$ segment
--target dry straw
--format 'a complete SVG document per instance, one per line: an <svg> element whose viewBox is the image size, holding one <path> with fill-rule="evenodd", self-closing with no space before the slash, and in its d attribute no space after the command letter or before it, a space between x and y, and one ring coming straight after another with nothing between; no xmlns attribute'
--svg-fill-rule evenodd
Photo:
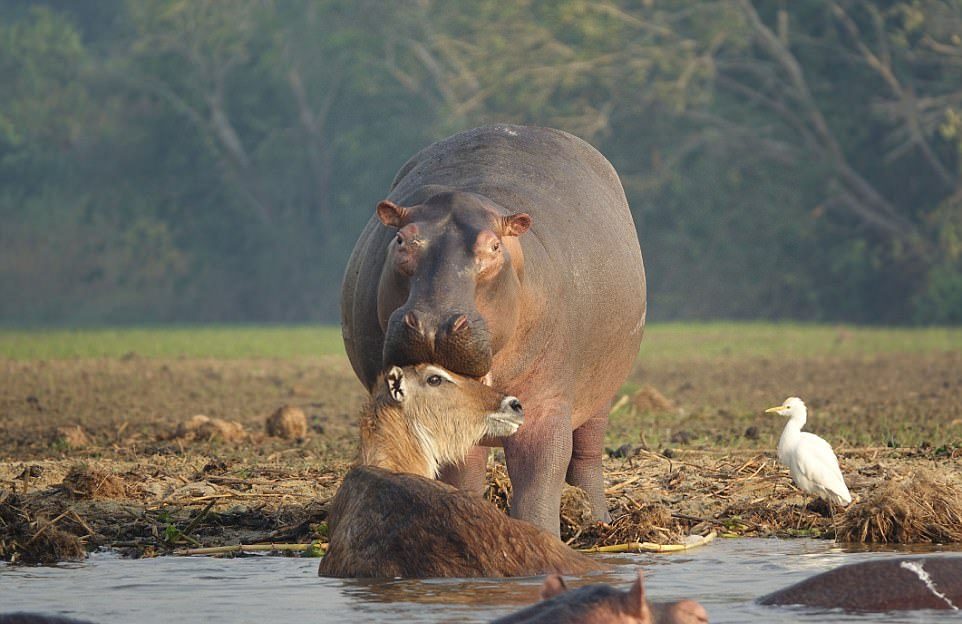
<svg viewBox="0 0 962 624"><path fill-rule="evenodd" d="M962 483L952 475L920 468L907 475L894 474L885 482L871 492L865 499L847 510L838 527L838 541L874 543L962 543Z"/></svg>

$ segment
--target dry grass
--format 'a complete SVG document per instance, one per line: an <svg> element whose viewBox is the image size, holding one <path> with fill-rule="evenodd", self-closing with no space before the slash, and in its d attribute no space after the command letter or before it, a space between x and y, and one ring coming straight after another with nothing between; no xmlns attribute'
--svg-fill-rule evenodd
<svg viewBox="0 0 962 624"><path fill-rule="evenodd" d="M62 485L74 495L80 498L94 498L109 499L124 498L126 494L126 485L123 479L99 469L92 469L85 465L80 465L72 467L63 480Z"/></svg>
<svg viewBox="0 0 962 624"><path fill-rule="evenodd" d="M0 362L0 559L47 561L78 556L78 548L112 547L134 557L164 554L188 547L271 542L325 541L325 507L356 453L356 412L365 394L344 358L271 360L131 359ZM608 444L625 452L605 460L606 496L613 522L605 527L586 522L584 499L576 490L566 491L561 534L575 546L590 546L630 541L675 542L686 534L718 533L743 536L835 535L829 509L797 491L785 469L774 462L774 444L784 422L758 411L795 392L814 408L808 427L833 443L856 502L846 510L835 509L840 538L894 543L960 541L962 474L962 354L951 352L795 359L749 358L665 360L654 366L642 357L610 426ZM240 424L247 433L229 443L220 434L170 438L178 423L198 413ZM294 442L265 434L265 419L286 404L301 409L307 422L306 438ZM487 499L506 510L512 490L503 466L493 462L486 492ZM56 429L80 426L87 439L76 445ZM665 407L657 410L631 403L632 397ZM635 393L646 384L660 391L662 402L649 390Z"/></svg>
<svg viewBox="0 0 962 624"><path fill-rule="evenodd" d="M923 543L962 543L962 480L955 474L919 467L906 474L895 474L846 511L839 525L839 540L852 542L908 544Z"/></svg>
<svg viewBox="0 0 962 624"><path fill-rule="evenodd" d="M268 435L289 440L294 440L306 438L308 428L307 418L303 410L298 407L290 405L284 405L276 410L266 421L265 425Z"/></svg>
<svg viewBox="0 0 962 624"><path fill-rule="evenodd" d="M50 564L62 561L84 559L86 552L82 540L74 533L56 525L69 515L65 512L50 520L46 515L33 513L16 494L8 491L0 491L0 558L14 563L37 564Z"/></svg>

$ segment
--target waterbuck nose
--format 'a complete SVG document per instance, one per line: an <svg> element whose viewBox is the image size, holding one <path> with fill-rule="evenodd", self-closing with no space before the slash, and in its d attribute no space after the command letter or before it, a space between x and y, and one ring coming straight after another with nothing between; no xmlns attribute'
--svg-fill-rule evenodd
<svg viewBox="0 0 962 624"><path fill-rule="evenodd" d="M501 407L501 411L505 412L509 412L519 417L523 417L524 411L521 403L515 396L507 396L502 400Z"/></svg>

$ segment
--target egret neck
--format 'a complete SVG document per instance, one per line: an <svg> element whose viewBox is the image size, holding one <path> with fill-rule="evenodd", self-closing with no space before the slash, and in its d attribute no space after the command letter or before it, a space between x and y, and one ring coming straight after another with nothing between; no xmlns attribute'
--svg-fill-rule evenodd
<svg viewBox="0 0 962 624"><path fill-rule="evenodd" d="M777 447L778 458L782 463L787 465L789 461L787 453L788 449L799 439L802 427L805 425L807 418L807 410L804 404L798 403L793 404L790 408L790 417L784 428L779 440Z"/></svg>

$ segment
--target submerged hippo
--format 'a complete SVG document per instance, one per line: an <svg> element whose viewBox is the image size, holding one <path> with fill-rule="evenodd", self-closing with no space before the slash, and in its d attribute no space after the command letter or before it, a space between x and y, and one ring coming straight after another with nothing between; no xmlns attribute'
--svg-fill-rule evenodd
<svg viewBox="0 0 962 624"><path fill-rule="evenodd" d="M602 444L611 399L630 370L640 347L646 312L646 279L637 235L619 178L609 162L586 142L559 130L498 124L462 132L425 148L401 167L387 196L362 232L349 261L342 288L342 324L345 347L355 372L369 390L384 367L424 362L435 363L459 374L482 379L528 405L526 422L518 433L502 442L513 487L512 514L558 534L560 493L565 480L587 492L596 519L608 519L602 476ZM442 478L460 487L481 492L488 449L476 447L463 464L446 468Z"/></svg>
<svg viewBox="0 0 962 624"><path fill-rule="evenodd" d="M703 606L692 600L685 600L669 603L651 603L646 598L642 574L640 571L637 578L628 591L622 591L605 584L593 584L569 591L561 576L555 575L547 576L541 591L542 602L494 621L492 624L702 624L708 622L708 615Z"/></svg>
<svg viewBox="0 0 962 624"><path fill-rule="evenodd" d="M56 615L50 615L34 613L18 612L10 613L0 614L0 624L91 624L91 622L78 620Z"/></svg>
<svg viewBox="0 0 962 624"><path fill-rule="evenodd" d="M839 608L850 611L877 612L900 610L935 609L959 611L962 607L962 557L931 556L925 557L900 558L869 561L842 566L815 576L760 598L758 602L763 605L796 605L827 608Z"/></svg>

